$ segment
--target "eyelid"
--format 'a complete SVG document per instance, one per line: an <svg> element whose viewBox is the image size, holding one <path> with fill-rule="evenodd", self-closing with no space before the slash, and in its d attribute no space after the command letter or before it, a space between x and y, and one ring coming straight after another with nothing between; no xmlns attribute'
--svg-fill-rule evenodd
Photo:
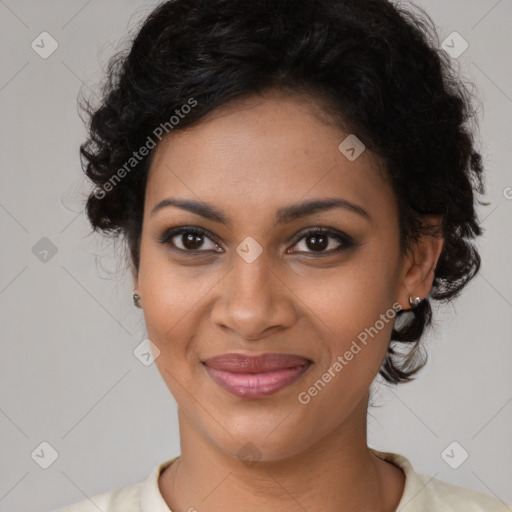
<svg viewBox="0 0 512 512"><path fill-rule="evenodd" d="M305 236L311 233L321 233L329 235L334 237L338 236L350 240L351 238L350 236L339 230L328 226L320 225L316 225L305 228L295 235L293 236L299 240Z"/></svg>
<svg viewBox="0 0 512 512"><path fill-rule="evenodd" d="M328 237L333 238L340 243L340 247L336 249L328 251L315 253L319 256L334 254L350 248L356 245L355 241L350 236L339 230L326 226L317 225L305 229L292 237L290 241L296 239L292 247L304 239L315 234L322 234ZM163 245L169 245L172 250L183 253L196 254L213 252L210 250L185 250L174 246L170 241L173 237L186 233L193 233L207 238L221 248L220 239L208 230L197 226L180 226L165 230L163 234L156 240ZM290 254L303 254L314 255L315 251L294 251Z"/></svg>
<svg viewBox="0 0 512 512"><path fill-rule="evenodd" d="M172 238L185 233L193 233L209 239L217 245L220 246L219 238L208 230L197 226L181 226L172 228L165 230L163 234L156 240L163 245L169 245L171 249L183 253L197 254L198 253L206 253L211 251L199 250L185 250L174 246L170 241Z"/></svg>
<svg viewBox="0 0 512 512"><path fill-rule="evenodd" d="M315 234L321 234L334 239L340 243L340 247L333 250L316 253L319 256L325 256L339 253L356 245L355 241L350 236L343 232L333 228L326 226L317 225L312 227L307 228L299 233L296 237L296 240L293 245L297 245L302 240ZM314 251L306 252L296 251L297 254L316 255Z"/></svg>

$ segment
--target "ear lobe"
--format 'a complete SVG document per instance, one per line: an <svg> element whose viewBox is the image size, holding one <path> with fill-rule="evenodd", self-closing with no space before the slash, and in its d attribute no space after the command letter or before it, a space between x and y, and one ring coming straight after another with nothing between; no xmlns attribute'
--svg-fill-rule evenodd
<svg viewBox="0 0 512 512"><path fill-rule="evenodd" d="M430 293L434 277L436 267L444 244L444 240L442 236L442 218L438 216L423 216L422 223L426 228L428 225L428 232L421 235L411 248L407 256L404 260L404 265L398 301L402 306L405 305L404 309L410 309L409 297L414 298L418 296L422 300Z"/></svg>

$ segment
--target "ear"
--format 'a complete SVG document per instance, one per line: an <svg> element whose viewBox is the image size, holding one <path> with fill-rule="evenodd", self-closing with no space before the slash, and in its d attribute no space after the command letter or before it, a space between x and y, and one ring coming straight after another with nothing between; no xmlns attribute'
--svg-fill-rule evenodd
<svg viewBox="0 0 512 512"><path fill-rule="evenodd" d="M418 296L422 300L430 293L434 277L435 270L444 242L442 235L442 217L431 215L421 217L422 224L430 226L428 230L428 234L421 235L404 257L399 287L399 291L397 300L404 310L410 310L411 306L409 302L409 297L414 298Z"/></svg>

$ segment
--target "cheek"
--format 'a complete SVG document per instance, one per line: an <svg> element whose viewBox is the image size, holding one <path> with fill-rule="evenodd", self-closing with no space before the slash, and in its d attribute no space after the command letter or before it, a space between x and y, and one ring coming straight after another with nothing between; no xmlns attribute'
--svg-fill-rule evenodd
<svg viewBox="0 0 512 512"><path fill-rule="evenodd" d="M185 390L191 391L196 361L190 358L190 348L197 333L198 325L196 321L199 308L201 307L201 298L205 293L201 287L195 286L178 271L170 271L170 267L167 262L167 268L164 264L154 265L139 279L139 289L144 302L143 308L148 338L157 346L160 351L155 363L164 381L177 403L187 404L190 398Z"/></svg>
<svg viewBox="0 0 512 512"><path fill-rule="evenodd" d="M366 327L374 324L376 320L390 308L394 302L397 285L392 255L388 258L380 257L375 258L369 250L367 255L362 253L349 264L340 267L315 281L315 286L312 286L311 279L305 278L300 280L299 292L301 297L307 298L307 304L325 324L325 328L338 334L354 336ZM297 290L297 282L293 290Z"/></svg>
<svg viewBox="0 0 512 512"><path fill-rule="evenodd" d="M172 262L170 257L162 247L153 247L154 243L143 236L141 247L140 269L138 277L138 289L142 298L143 309L148 331L152 331L159 341L165 345L170 339L178 339L177 333L182 333L196 310L201 307L201 302L215 283L214 272L206 272L199 266L181 266Z"/></svg>
<svg viewBox="0 0 512 512"><path fill-rule="evenodd" d="M369 382L378 371L388 347L396 316L396 308L392 307L395 302L396 278L392 255L387 258L380 257L368 248L353 263L337 269L311 286L311 280L305 278L300 281L300 287L293 286L298 295L304 298L309 317L315 324L314 331L319 332L323 347L318 347L321 354L324 348L319 371L324 372L340 356L345 359L343 373L351 376L352 381L360 379L364 382Z"/></svg>
<svg viewBox="0 0 512 512"><path fill-rule="evenodd" d="M158 272L155 267L155 271L148 272L140 282L139 288L144 302L144 313L148 334L152 334L159 343L165 346L169 345L169 349L179 346L181 340L193 335L191 328L191 319L197 314L197 310L201 307L201 300L208 293L205 281L200 284L184 278L183 274L176 272Z"/></svg>
<svg viewBox="0 0 512 512"><path fill-rule="evenodd" d="M206 271L200 267L188 267L171 264L165 254L150 254L146 253L146 258L141 257L141 270L138 280L138 288L141 295L148 338L158 347L160 353L155 362L162 376L176 400L186 400L186 395L182 396L183 387L190 390L193 385L195 373L198 369L198 356L195 343L203 320L207 319L208 299L219 284L219 273Z"/></svg>
<svg viewBox="0 0 512 512"><path fill-rule="evenodd" d="M317 344L316 353L321 356L314 371L300 389L297 397L303 415L310 418L323 417L325 422L315 435L321 436L344 421L365 396L371 384L377 375L387 351L396 316L396 309L392 307L394 300L390 291L392 284L384 271L379 273L375 267L361 267L360 271L353 267L350 272L338 272L336 279L325 280L323 292L319 289L309 293L307 305L314 314L308 314L316 322L313 331L320 334L320 340Z"/></svg>

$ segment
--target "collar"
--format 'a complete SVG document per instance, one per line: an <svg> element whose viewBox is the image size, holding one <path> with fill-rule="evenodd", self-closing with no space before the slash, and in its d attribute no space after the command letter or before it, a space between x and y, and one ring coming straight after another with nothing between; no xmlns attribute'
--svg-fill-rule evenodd
<svg viewBox="0 0 512 512"><path fill-rule="evenodd" d="M163 471L166 468L173 462L179 458L179 456L178 456L166 461L156 467L143 484L141 490L140 498L141 508L141 512L172 512L164 500L159 488L158 483L159 476Z"/></svg>

